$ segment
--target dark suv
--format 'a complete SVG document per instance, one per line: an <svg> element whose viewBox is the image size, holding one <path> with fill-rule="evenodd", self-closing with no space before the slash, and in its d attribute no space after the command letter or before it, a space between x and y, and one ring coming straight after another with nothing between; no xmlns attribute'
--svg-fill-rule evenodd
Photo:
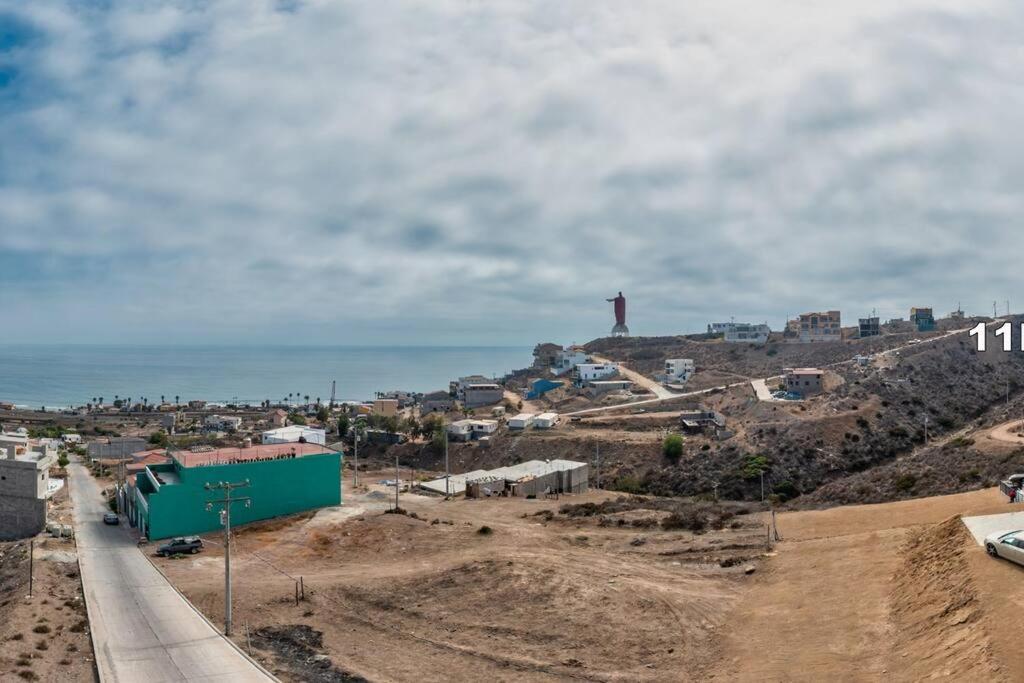
<svg viewBox="0 0 1024 683"><path fill-rule="evenodd" d="M184 538L176 538L158 547L156 552L158 556L162 556L167 557L172 555L188 553L194 554L203 549L203 542L201 538L195 537L186 537Z"/></svg>

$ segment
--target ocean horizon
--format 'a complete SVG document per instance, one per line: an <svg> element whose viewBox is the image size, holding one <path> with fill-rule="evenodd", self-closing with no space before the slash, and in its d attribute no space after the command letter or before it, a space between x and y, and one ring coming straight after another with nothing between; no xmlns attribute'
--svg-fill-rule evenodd
<svg viewBox="0 0 1024 683"><path fill-rule="evenodd" d="M306 396L326 402L330 399L332 381L337 382L336 401L372 399L375 392L398 389L419 392L447 389L450 380L473 373L495 378L532 364L532 347L494 346L246 345L207 344L197 345L60 344L0 344L0 400L20 407L58 409L83 405L101 396L107 404L119 397L158 403L162 400L203 400L216 403L259 403L263 400L304 402Z"/></svg>

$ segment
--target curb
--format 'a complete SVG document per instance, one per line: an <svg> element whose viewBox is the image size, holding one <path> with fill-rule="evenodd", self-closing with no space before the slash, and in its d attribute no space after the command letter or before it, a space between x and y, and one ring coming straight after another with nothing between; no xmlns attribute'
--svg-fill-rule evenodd
<svg viewBox="0 0 1024 683"><path fill-rule="evenodd" d="M168 578L158 565L155 564L150 556L142 551L141 547L136 548L143 556L164 579L167 583L198 616L211 627L211 628L221 639L225 641L243 657L262 673L268 677L268 679L277 683L281 683L280 680L247 653L230 638L225 636L209 618L199 610L195 606Z"/></svg>

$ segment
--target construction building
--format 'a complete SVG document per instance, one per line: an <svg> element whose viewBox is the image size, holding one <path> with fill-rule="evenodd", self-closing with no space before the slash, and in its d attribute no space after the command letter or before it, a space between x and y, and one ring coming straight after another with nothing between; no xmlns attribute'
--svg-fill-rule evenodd
<svg viewBox="0 0 1024 683"><path fill-rule="evenodd" d="M679 416L680 424L684 431L691 432L722 429L726 428L726 419L724 415L715 411L697 409L699 410L687 410L681 411Z"/></svg>
<svg viewBox="0 0 1024 683"><path fill-rule="evenodd" d="M840 311L836 310L821 312L813 312L801 314L787 324L786 338L791 341L797 341L804 343L841 341L842 336Z"/></svg>
<svg viewBox="0 0 1024 683"><path fill-rule="evenodd" d="M803 397L817 394L823 392L823 378L824 374L823 370L816 368L786 368L784 371L784 382L786 391L798 394Z"/></svg>
<svg viewBox="0 0 1024 683"><path fill-rule="evenodd" d="M632 381L628 380L595 380L586 382L584 388L584 393L593 398L614 391L630 391L634 385Z"/></svg>
<svg viewBox="0 0 1024 683"><path fill-rule="evenodd" d="M49 469L55 462L57 455L54 446L29 439L27 435L2 433L0 437L0 540L12 540L32 536L45 529L47 507L46 502L49 485Z"/></svg>
<svg viewBox="0 0 1024 683"><path fill-rule="evenodd" d="M220 493L206 488L219 482L248 482L247 486L236 490L235 495L249 497L248 505L236 504L231 511L233 525L249 523L341 503L341 474L342 454L318 444L291 443L238 448L186 451L169 451L170 463L148 465L129 482L126 511L132 524L138 526L143 536L153 539L208 533L221 528L218 505L208 509L208 503L220 497Z"/></svg>
<svg viewBox="0 0 1024 683"><path fill-rule="evenodd" d="M859 318L858 323L858 337L863 338L880 335L880 321L879 317L869 317L865 318Z"/></svg>
<svg viewBox="0 0 1024 683"><path fill-rule="evenodd" d="M473 408L497 404L503 400L504 396L504 391L500 385L492 383L487 383L483 384L471 384L464 389L462 401L465 408Z"/></svg>
<svg viewBox="0 0 1024 683"><path fill-rule="evenodd" d="M455 403L455 399L449 392L441 391L436 391L425 394L422 398L420 405L420 415L435 412L447 412L453 409Z"/></svg>
<svg viewBox="0 0 1024 683"><path fill-rule="evenodd" d="M935 330L935 322L932 308L915 308L910 308L910 321L915 327L918 332L925 332Z"/></svg>
<svg viewBox="0 0 1024 683"><path fill-rule="evenodd" d="M440 478L418 484L421 489L442 494L448 493L453 494L465 493L468 497L487 497L496 495L524 497L540 497L553 494L585 493L588 489L589 468L587 463L557 459L548 461L534 460L492 470L478 470L463 474Z"/></svg>

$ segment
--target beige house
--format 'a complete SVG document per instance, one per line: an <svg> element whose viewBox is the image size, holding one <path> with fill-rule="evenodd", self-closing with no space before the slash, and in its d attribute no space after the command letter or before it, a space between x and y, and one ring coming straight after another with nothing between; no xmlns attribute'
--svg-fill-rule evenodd
<svg viewBox="0 0 1024 683"><path fill-rule="evenodd" d="M787 368L784 373L784 378L786 391L800 394L801 396L805 397L818 394L823 391L823 381L824 371L817 368Z"/></svg>
<svg viewBox="0 0 1024 683"><path fill-rule="evenodd" d="M396 399L376 399L373 403L372 414L387 417L395 417L398 415L399 407L399 401Z"/></svg>
<svg viewBox="0 0 1024 683"><path fill-rule="evenodd" d="M287 426L287 412L281 409L276 409L268 413L267 420L274 428Z"/></svg>

